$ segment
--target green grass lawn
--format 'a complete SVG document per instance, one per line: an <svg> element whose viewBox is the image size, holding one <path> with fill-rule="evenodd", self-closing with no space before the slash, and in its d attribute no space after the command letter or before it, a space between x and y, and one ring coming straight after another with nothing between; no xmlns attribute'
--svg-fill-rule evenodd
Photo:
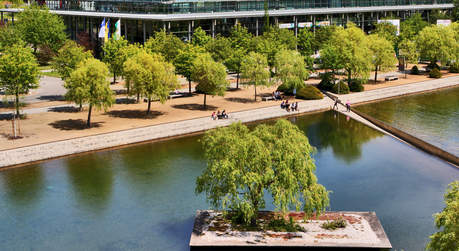
<svg viewBox="0 0 459 251"><path fill-rule="evenodd" d="M59 73L55 72L56 71L52 71L50 72L40 72L41 75L46 76L60 78L60 77Z"/></svg>

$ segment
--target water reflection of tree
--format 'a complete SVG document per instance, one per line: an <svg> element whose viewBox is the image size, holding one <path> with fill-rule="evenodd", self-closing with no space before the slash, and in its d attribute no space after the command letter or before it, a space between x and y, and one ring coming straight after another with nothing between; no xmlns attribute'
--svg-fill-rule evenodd
<svg viewBox="0 0 459 251"><path fill-rule="evenodd" d="M112 195L113 185L113 170L111 152L105 152L103 153L97 153L84 155L72 158L65 159L70 184L72 184L74 196L79 204L95 212L99 212L103 210L109 201Z"/></svg>
<svg viewBox="0 0 459 251"><path fill-rule="evenodd" d="M140 145L119 150L118 155L123 168L123 179L129 182L130 188L133 188L134 192L140 195L145 192L150 192L154 189L160 188L166 185L179 176L176 172L180 172L182 168L190 169L197 168L201 171L202 166L193 162L200 162L202 158L201 144L198 142L199 136L188 137L169 140Z"/></svg>
<svg viewBox="0 0 459 251"><path fill-rule="evenodd" d="M10 202L21 208L29 207L38 201L43 192L45 188L44 180L44 176L41 167L36 165L29 167L23 167L15 168L7 170L1 172L0 175L2 177L4 188L5 193Z"/></svg>
<svg viewBox="0 0 459 251"><path fill-rule="evenodd" d="M318 148L319 151L324 148L331 147L335 156L339 157L348 163L350 163L360 158L362 153L362 145L372 139L383 135L381 133L359 122L353 120L335 112L329 111L304 117L298 120L297 123L302 130L306 132L311 144Z"/></svg>

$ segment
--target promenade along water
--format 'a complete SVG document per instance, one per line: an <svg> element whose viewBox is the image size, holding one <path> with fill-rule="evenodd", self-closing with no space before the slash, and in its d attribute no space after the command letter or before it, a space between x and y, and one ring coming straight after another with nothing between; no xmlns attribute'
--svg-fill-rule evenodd
<svg viewBox="0 0 459 251"><path fill-rule="evenodd" d="M408 133L409 133L423 140L455 155L459 157L459 87L455 88L447 89L441 91L409 96L358 106L357 109Z"/></svg>
<svg viewBox="0 0 459 251"><path fill-rule="evenodd" d="M195 210L209 208L204 196L194 194L195 180L205 166L198 136L195 136L54 160L35 165L0 171L0 241L2 250L187 250L192 227ZM395 250L422 250L434 228L432 214L443 209L443 194L448 183L459 179L459 171L445 162L334 112L333 111L290 119L305 132L317 150L315 156L319 181L331 191L331 210L376 211Z"/></svg>

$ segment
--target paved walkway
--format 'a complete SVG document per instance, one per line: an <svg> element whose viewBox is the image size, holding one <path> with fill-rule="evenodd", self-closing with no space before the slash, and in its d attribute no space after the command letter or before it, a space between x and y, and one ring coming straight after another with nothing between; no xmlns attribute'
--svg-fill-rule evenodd
<svg viewBox="0 0 459 251"><path fill-rule="evenodd" d="M200 118L145 127L84 137L30 146L8 150L0 151L0 167L8 166L63 156L73 154L96 150L168 137L203 131L222 126L227 126L233 122L240 121L244 123L280 117L300 113L298 112L287 112L276 105L275 106L240 112L232 113L228 120L222 120L212 121L210 117ZM348 100L352 103L363 102L436 89L451 86L459 85L459 77L454 77L411 84L345 95L340 95L340 99L344 102ZM301 113L332 109L333 101L327 97L321 100L305 101L299 103L299 108ZM352 115L354 118L358 115Z"/></svg>

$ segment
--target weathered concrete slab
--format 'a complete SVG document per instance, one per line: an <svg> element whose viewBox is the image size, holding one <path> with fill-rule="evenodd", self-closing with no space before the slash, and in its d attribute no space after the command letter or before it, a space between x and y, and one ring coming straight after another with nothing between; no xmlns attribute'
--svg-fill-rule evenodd
<svg viewBox="0 0 459 251"><path fill-rule="evenodd" d="M232 230L230 229L223 230L215 227L217 225L215 220L221 213L209 210L203 211L197 211L193 230L190 241L190 250L219 250L223 249L248 250L257 248L262 249L287 249L331 248L384 249L390 249L392 246L383 229L377 217L375 212L327 212L319 217L319 219L311 219L305 222L301 220L296 222L307 231L291 233L266 231L253 232ZM341 217L346 220L347 227L334 230L327 230L319 227L329 219L335 219Z"/></svg>

